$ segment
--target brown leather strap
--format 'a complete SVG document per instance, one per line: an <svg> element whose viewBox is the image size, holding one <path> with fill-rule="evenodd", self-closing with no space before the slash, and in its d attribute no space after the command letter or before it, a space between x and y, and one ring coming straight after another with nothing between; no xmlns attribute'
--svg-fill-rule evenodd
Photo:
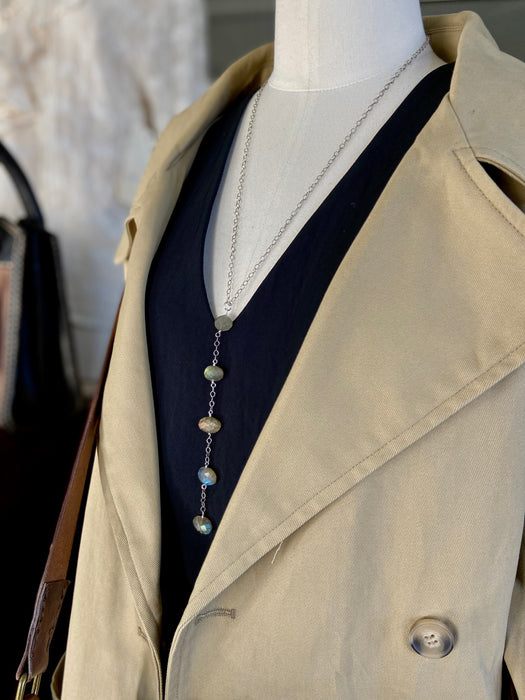
<svg viewBox="0 0 525 700"><path fill-rule="evenodd" d="M45 671L49 662L49 648L66 590L69 585L67 578L67 572L86 483L93 457L101 411L102 397L114 341L118 317L117 313L98 386L93 398L73 467L43 574L38 591L24 654L16 674L17 681L27 671L27 683Z"/></svg>

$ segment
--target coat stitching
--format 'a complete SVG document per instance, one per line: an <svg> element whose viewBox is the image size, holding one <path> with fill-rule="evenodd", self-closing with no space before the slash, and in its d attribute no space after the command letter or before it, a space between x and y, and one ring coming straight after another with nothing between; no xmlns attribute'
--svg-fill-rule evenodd
<svg viewBox="0 0 525 700"><path fill-rule="evenodd" d="M223 617L229 617L235 621L237 612L236 609L218 608L201 613L196 616L195 620L195 624L198 624L204 620L210 617L218 616Z"/></svg>
<svg viewBox="0 0 525 700"><path fill-rule="evenodd" d="M473 177L461 160L457 152L454 150L454 155L463 170L474 185L484 198L491 206L523 239L524 234L505 214L487 195ZM479 162L476 157L476 161ZM519 208L517 207L517 208L519 212Z"/></svg>

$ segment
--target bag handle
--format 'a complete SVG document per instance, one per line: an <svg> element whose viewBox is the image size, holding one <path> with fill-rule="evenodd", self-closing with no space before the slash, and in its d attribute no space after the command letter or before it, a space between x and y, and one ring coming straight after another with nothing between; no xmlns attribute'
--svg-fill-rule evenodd
<svg viewBox="0 0 525 700"><path fill-rule="evenodd" d="M44 570L37 594L31 623L24 653L15 677L19 682L16 700L24 698L26 684L32 681L33 687L30 697L38 700L38 691L41 677L47 668L49 661L49 648L66 591L70 583L66 577L86 483L94 455L100 417L103 391L107 375L114 342L119 311L115 321L97 388L92 400L83 433L74 463Z"/></svg>
<svg viewBox="0 0 525 700"><path fill-rule="evenodd" d="M0 140L0 161L6 169L14 184L20 198L24 206L28 219L44 228L44 222L43 215L33 190L25 174L13 156Z"/></svg>

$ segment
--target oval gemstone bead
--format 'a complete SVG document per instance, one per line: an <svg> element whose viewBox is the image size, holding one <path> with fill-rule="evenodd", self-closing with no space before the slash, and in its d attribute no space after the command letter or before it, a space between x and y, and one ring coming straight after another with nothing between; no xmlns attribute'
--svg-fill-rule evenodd
<svg viewBox="0 0 525 700"><path fill-rule="evenodd" d="M232 319L227 315L221 315L215 319L214 323L217 330L223 331L227 331L231 329L233 325Z"/></svg>
<svg viewBox="0 0 525 700"><path fill-rule="evenodd" d="M216 418L212 416L207 416L200 419L198 425L199 429L207 433L216 433L221 429L222 425L220 421Z"/></svg>
<svg viewBox="0 0 525 700"><path fill-rule="evenodd" d="M220 366L216 365L210 365L205 368L204 372L204 376L207 380L216 382L222 380L224 376L224 370Z"/></svg>
<svg viewBox="0 0 525 700"><path fill-rule="evenodd" d="M215 472L212 468L208 467L201 467L198 472L198 477L201 482L207 486L215 484L217 480L217 476Z"/></svg>
<svg viewBox="0 0 525 700"><path fill-rule="evenodd" d="M193 524L196 530L201 534L206 535L210 534L212 530L212 526L211 522L208 518L198 515L200 516L195 516L193 520Z"/></svg>

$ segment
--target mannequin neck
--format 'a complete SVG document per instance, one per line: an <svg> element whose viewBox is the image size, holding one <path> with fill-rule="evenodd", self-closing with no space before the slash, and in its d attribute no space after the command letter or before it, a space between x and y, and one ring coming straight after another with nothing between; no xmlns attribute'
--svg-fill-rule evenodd
<svg viewBox="0 0 525 700"><path fill-rule="evenodd" d="M425 37L422 19L418 0L276 0L275 43L275 67L269 82L274 88L293 91L334 89L352 84L374 76L386 74L395 69L423 43Z"/></svg>

